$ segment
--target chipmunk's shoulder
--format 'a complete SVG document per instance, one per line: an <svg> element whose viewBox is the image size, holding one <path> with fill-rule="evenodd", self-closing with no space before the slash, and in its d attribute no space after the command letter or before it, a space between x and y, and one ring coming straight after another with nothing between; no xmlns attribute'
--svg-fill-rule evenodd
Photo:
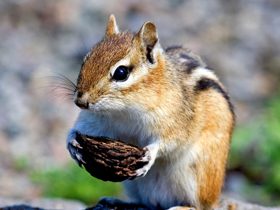
<svg viewBox="0 0 280 210"><path fill-rule="evenodd" d="M165 52L173 62L177 62L181 66L180 70L184 71L188 74L191 74L197 67L207 68L206 64L203 61L200 56L199 56L194 53L189 49L181 46L172 46L165 49Z"/></svg>

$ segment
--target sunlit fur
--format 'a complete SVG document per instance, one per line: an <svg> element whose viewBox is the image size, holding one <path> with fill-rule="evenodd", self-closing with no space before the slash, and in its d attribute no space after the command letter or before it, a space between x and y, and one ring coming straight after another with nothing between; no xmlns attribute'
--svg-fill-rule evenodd
<svg viewBox="0 0 280 210"><path fill-rule="evenodd" d="M224 88L212 71L208 70L200 58L181 46L164 51L158 41L157 32L154 24L149 22L145 23L138 33L115 31L116 23L109 22L106 37L92 49L81 68L75 93L74 99L89 104L88 109L82 110L74 126L68 133L67 144L75 137L75 131L94 136L105 136L127 142L142 148L147 147L151 152L151 161L147 168L149 172L145 176L132 181L125 181L124 184L130 199L134 202L152 206L160 206L165 209L177 206L186 207L181 209L188 209L188 207L204 210L210 209L217 204L223 182L225 167L234 119L234 115L230 108L227 94ZM114 81L111 76L118 64L123 62L132 69L129 79L123 82ZM203 78L210 79L211 83L203 83L199 83ZM149 55L148 45L153 46ZM139 174L144 173L140 169ZM151 55L151 59L146 58Z"/></svg>

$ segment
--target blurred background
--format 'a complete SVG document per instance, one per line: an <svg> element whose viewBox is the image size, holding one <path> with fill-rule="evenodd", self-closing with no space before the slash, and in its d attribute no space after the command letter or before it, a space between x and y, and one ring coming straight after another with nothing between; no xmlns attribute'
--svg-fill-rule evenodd
<svg viewBox="0 0 280 210"><path fill-rule="evenodd" d="M109 196L124 197L120 184L99 181L91 177L86 171L79 168L70 157L65 145L66 133L76 120L79 110L63 92L56 88L59 82L55 77L60 73L75 82L84 56L104 35L110 14L115 14L119 28L123 30L130 29L137 32L145 21L153 21L157 26L162 47L182 45L191 49L202 57L215 71L230 93L236 112L237 120L231 146L223 195L270 206L280 205L280 94L279 89L280 67L280 0L213 0L207 1L197 0L193 1L181 0L119 0L97 1L59 0L0 0L0 156L0 198L10 198L33 199L44 197L53 197L77 199L88 205L94 204L100 196Z"/></svg>

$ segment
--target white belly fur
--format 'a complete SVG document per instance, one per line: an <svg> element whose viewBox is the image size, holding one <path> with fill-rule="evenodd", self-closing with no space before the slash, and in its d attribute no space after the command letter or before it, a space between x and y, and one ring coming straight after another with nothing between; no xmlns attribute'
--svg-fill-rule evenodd
<svg viewBox="0 0 280 210"><path fill-rule="evenodd" d="M175 206L182 205L198 206L197 195L197 182L196 177L193 171L188 164L190 159L186 160L187 156L186 156L176 162L163 163L161 160L157 160L145 177L132 181L128 180L124 182L124 185L128 195L133 202L154 206L159 206L165 209Z"/></svg>

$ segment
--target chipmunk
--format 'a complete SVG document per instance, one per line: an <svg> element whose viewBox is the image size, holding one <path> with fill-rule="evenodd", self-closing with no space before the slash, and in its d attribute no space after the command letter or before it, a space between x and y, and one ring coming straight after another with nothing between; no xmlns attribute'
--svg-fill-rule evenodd
<svg viewBox="0 0 280 210"><path fill-rule="evenodd" d="M93 136L104 136L115 139L120 139L126 142L147 150L143 161L149 161L147 165L130 175L139 178L123 182L128 195L133 203L142 204L152 208L179 210L188 210L192 209L203 210L208 210L217 206L224 177L226 163L234 120L234 111L227 92L212 70L207 67L200 57L183 47L175 46L164 49L160 45L156 25L151 22L145 22L138 33L129 32L120 32L116 23L115 17L111 15L104 39L93 47L91 51L87 54L81 67L74 96L74 103L82 109L73 128L69 131L67 139L67 147L72 157L80 165L84 163L82 155L78 152L79 144L75 139L76 132ZM111 198L105 199L106 202L120 202Z"/></svg>

